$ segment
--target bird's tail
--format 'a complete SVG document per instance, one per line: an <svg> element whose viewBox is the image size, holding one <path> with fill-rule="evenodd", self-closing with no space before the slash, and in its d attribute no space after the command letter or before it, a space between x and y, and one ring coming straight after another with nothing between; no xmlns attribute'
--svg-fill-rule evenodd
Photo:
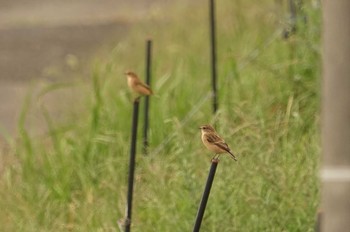
<svg viewBox="0 0 350 232"><path fill-rule="evenodd" d="M228 151L232 158L236 161L237 161L237 159L234 154L230 151Z"/></svg>

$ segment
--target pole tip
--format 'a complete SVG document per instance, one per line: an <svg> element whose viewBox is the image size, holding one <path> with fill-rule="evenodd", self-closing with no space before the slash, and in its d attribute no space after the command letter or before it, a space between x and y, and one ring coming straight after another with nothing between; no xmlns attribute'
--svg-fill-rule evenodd
<svg viewBox="0 0 350 232"><path fill-rule="evenodd" d="M123 219L119 219L117 222L118 226L121 231L124 231L125 227L130 225L131 224L131 220L128 218L121 218Z"/></svg>
<svg viewBox="0 0 350 232"><path fill-rule="evenodd" d="M135 98L133 102L135 105L135 103L139 103L140 101L141 96L139 96Z"/></svg>

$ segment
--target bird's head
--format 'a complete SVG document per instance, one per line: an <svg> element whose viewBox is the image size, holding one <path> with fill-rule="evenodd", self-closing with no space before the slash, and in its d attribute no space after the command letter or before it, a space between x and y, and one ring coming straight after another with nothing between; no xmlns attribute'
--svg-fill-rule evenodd
<svg viewBox="0 0 350 232"><path fill-rule="evenodd" d="M138 76L134 73L135 72L130 71L126 71L125 74L127 77L131 77L134 78Z"/></svg>
<svg viewBox="0 0 350 232"><path fill-rule="evenodd" d="M198 128L201 129L202 132L215 132L215 129L210 125L204 125Z"/></svg>

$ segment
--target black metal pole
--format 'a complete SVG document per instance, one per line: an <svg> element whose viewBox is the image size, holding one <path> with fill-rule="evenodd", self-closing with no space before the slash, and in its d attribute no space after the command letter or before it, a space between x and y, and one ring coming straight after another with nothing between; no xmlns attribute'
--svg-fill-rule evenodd
<svg viewBox="0 0 350 232"><path fill-rule="evenodd" d="M193 232L199 232L201 224L204 214L208 199L212 185L214 179L217 166L217 165L219 161L218 159L213 159L212 162L210 170L208 176L205 188L203 194L200 204L197 214L195 223L194 227Z"/></svg>
<svg viewBox="0 0 350 232"><path fill-rule="evenodd" d="M212 77L212 82L213 102L213 113L217 113L216 112L218 108L217 83L217 71L216 64L217 66L216 49L216 37L215 18L215 7L214 0L209 0L210 16L210 27L211 47L211 57Z"/></svg>
<svg viewBox="0 0 350 232"><path fill-rule="evenodd" d="M290 15L291 23L291 32L292 34L296 32L296 28L297 14L297 5L296 1L298 0L289 0Z"/></svg>
<svg viewBox="0 0 350 232"><path fill-rule="evenodd" d="M132 135L131 138L131 145L130 150L129 169L128 184L127 201L127 206L125 224L125 232L130 232L130 228L132 215L132 206L133 196L134 176L135 166L136 148L137 132L138 120L139 98L138 98L134 100L133 109L132 129L131 133Z"/></svg>
<svg viewBox="0 0 350 232"><path fill-rule="evenodd" d="M148 147L149 143L148 142L148 137L149 117L149 96L146 96L145 99L144 118L143 137L143 154L146 155L147 155ZM152 44L152 39L151 41L150 39L146 41L146 73L145 80L146 84L150 86L151 76L151 72Z"/></svg>
<svg viewBox="0 0 350 232"><path fill-rule="evenodd" d="M301 1L299 0L289 0L288 3L290 15L289 16L290 20L288 23L288 28L285 28L283 31L283 38L288 39L291 35L296 33L297 27L297 8L299 8L301 4Z"/></svg>

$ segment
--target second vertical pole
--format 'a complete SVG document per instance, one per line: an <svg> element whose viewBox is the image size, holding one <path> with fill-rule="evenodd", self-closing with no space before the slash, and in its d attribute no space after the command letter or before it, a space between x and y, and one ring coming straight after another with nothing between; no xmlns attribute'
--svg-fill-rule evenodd
<svg viewBox="0 0 350 232"><path fill-rule="evenodd" d="M217 83L217 71L216 64L217 66L216 51L216 37L215 18L215 0L209 0L210 20L210 28L211 48L211 57L212 77L212 82L213 102L213 113L215 114L218 108Z"/></svg>
<svg viewBox="0 0 350 232"><path fill-rule="evenodd" d="M143 154L146 155L147 155L148 149L148 145L149 145L148 141L148 137L149 117L149 96L145 96L144 118L143 137ZM150 86L151 78L151 72L152 44L152 40L148 39L146 42L146 73L145 80L146 84Z"/></svg>

